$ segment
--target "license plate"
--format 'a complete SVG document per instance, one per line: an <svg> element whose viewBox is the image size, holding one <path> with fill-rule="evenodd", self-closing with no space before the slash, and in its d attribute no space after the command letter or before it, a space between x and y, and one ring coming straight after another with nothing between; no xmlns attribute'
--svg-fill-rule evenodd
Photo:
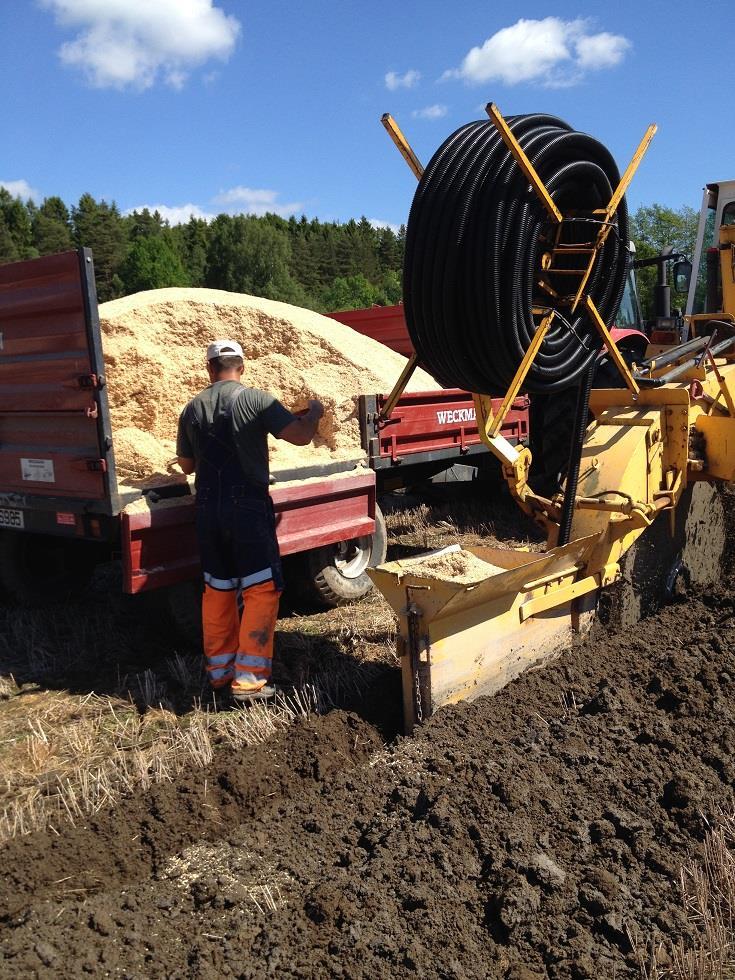
<svg viewBox="0 0 735 980"><path fill-rule="evenodd" d="M24 516L22 510L4 508L0 508L0 526L22 529L24 528Z"/></svg>

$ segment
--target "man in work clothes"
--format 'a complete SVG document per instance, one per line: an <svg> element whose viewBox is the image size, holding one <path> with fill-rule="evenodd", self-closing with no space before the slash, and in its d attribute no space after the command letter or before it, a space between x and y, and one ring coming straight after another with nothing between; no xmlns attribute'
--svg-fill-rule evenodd
<svg viewBox="0 0 735 980"><path fill-rule="evenodd" d="M272 504L269 494L268 433L296 445L307 445L313 438L324 409L318 401L310 401L307 412L297 416L288 411L272 394L242 385L243 352L238 342L218 339L207 348L207 368L211 384L185 406L178 423L177 457L184 474L196 473L196 523L205 585L202 606L204 649L208 676L213 689L230 687L235 700L244 701L273 696L271 677L274 633L283 581ZM242 616L238 609L238 595L242 594Z"/></svg>

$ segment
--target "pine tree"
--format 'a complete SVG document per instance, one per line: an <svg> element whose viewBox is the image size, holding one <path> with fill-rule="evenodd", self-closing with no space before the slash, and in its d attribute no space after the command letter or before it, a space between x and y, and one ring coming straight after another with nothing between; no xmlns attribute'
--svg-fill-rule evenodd
<svg viewBox="0 0 735 980"><path fill-rule="evenodd" d="M119 271L126 254L126 235L124 223L115 204L108 204L104 201L98 202L88 193L81 196L78 206L72 210L72 218L75 244L79 247L84 246L92 249L96 276L98 298L103 302L123 294L123 286L119 275Z"/></svg>
<svg viewBox="0 0 735 980"><path fill-rule="evenodd" d="M29 209L19 197L14 198L5 188L0 187L0 215L3 223L12 245L7 240L3 250L8 254L12 254L12 258L5 260L25 259L35 257L39 254L33 244L33 240L31 216Z"/></svg>
<svg viewBox="0 0 735 980"><path fill-rule="evenodd" d="M40 255L46 255L73 249L73 243L69 213L63 201L58 197L45 198L43 203L34 214L32 220L33 242Z"/></svg>
<svg viewBox="0 0 735 980"><path fill-rule="evenodd" d="M164 227L164 220L157 210L152 215L148 208L144 208L140 211L134 211L124 219L127 226L127 233L130 241L134 241L139 238L159 235Z"/></svg>
<svg viewBox="0 0 735 980"><path fill-rule="evenodd" d="M163 235L154 234L139 237L132 245L120 270L120 277L126 294L143 290L189 285L190 281L186 271L174 247Z"/></svg>

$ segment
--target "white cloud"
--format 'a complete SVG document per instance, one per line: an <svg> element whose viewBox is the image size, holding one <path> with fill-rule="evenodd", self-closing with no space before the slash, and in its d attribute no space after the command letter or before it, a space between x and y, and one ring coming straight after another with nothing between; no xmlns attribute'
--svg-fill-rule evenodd
<svg viewBox="0 0 735 980"><path fill-rule="evenodd" d="M421 77L420 72L414 69L409 69L403 75L392 71L387 72L384 79L387 90L394 91L400 88L413 88L419 81Z"/></svg>
<svg viewBox="0 0 735 980"><path fill-rule="evenodd" d="M10 193L12 197L16 198L40 200L41 194L24 179L7 181L0 180L0 186Z"/></svg>
<svg viewBox="0 0 735 980"><path fill-rule="evenodd" d="M141 204L126 210L124 214L128 215L135 211L141 212L145 207L152 214L156 211L172 225L185 224L192 217L210 222L220 213L263 215L267 213L273 213L286 217L301 211L303 206L300 202L286 203L278 203L279 192L265 189L253 189L242 186L237 186L219 194L211 200L211 204L222 206L215 209L192 203L179 205L151 204Z"/></svg>
<svg viewBox="0 0 735 980"><path fill-rule="evenodd" d="M302 210L303 206L300 202L281 203L277 200L279 192L266 189L255 189L242 186L237 186L219 194L213 199L214 203L225 205L228 209L237 213L260 215L267 213L273 213L283 216L289 216Z"/></svg>
<svg viewBox="0 0 735 980"><path fill-rule="evenodd" d="M616 66L621 62L630 46L630 42L623 36L603 32L596 35L582 36L576 43L577 60L580 68L587 70L597 70Z"/></svg>
<svg viewBox="0 0 735 980"><path fill-rule="evenodd" d="M413 111L412 114L413 118L429 120L436 120L442 118L447 115L448 110L447 105L435 104Z"/></svg>
<svg viewBox="0 0 735 980"><path fill-rule="evenodd" d="M400 230L400 224L396 224L382 219L368 218L368 221L370 225L377 229L386 228L391 229L396 235Z"/></svg>
<svg viewBox="0 0 735 980"><path fill-rule="evenodd" d="M184 85L190 70L212 58L227 60L233 51L241 27L237 19L213 5L213 0L39 0L54 12L59 25L78 31L76 37L60 46L59 55L63 65L81 69L94 87L124 89L130 87L143 90L151 87L160 76L175 90Z"/></svg>
<svg viewBox="0 0 735 980"><path fill-rule="evenodd" d="M560 87L575 84L580 81L586 72L614 67L621 62L631 45L627 38L606 32L590 33L588 20L580 19L568 21L552 16L539 20L520 19L514 25L501 29L479 46L473 47L465 57L460 67L445 72L441 79L460 78L473 85L497 80L509 86L524 82L533 82L549 87Z"/></svg>
<svg viewBox="0 0 735 980"><path fill-rule="evenodd" d="M191 217L204 220L208 222L214 219L216 215L206 211L196 204L186 204L178 206L171 206L160 204L141 204L124 211L127 216L135 211L140 212L146 209L152 214L157 211L164 220L168 221L171 226L188 223Z"/></svg>

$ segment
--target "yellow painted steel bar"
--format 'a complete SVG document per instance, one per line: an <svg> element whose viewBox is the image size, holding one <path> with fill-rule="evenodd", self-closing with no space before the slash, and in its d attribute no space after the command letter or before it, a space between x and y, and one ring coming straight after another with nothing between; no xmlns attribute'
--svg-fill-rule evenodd
<svg viewBox="0 0 735 980"><path fill-rule="evenodd" d="M611 199L605 212L605 219L609 222L619 205L657 131L657 124L651 124L644 135ZM610 226L606 224L605 238L609 230Z"/></svg>
<svg viewBox="0 0 735 980"><path fill-rule="evenodd" d="M613 360L621 374L626 385L635 397L639 394L640 388L632 375L628 366L620 352L607 327L589 295L585 299L585 307L602 337Z"/></svg>
<svg viewBox="0 0 735 980"><path fill-rule="evenodd" d="M490 440L499 433L503 423L516 398L539 349L546 335L555 315L555 311L550 309L540 323L505 396L498 411L488 421L487 436Z"/></svg>
<svg viewBox="0 0 735 980"><path fill-rule="evenodd" d="M591 252L590 257L571 306L571 313L575 312L585 290L595 262L602 244L607 236L606 232L603 238L599 237L595 246ZM600 235L610 227L606 225L601 230Z"/></svg>
<svg viewBox="0 0 735 980"><path fill-rule="evenodd" d="M418 365L418 356L415 351L408 360L405 366L379 414L381 419L385 419L389 418L393 411L405 388Z"/></svg>
<svg viewBox="0 0 735 980"><path fill-rule="evenodd" d="M567 585L551 589L545 593L528 600L519 606L519 616L520 622L524 622L531 617L555 608L598 589L601 587L601 575L599 572Z"/></svg>
<svg viewBox="0 0 735 980"><path fill-rule="evenodd" d="M423 176L424 169L410 145L390 113L384 113L381 118L381 122L399 151L418 180Z"/></svg>
<svg viewBox="0 0 735 980"><path fill-rule="evenodd" d="M724 398L730 416L735 418L735 404L731 393L728 386L725 381L717 366L714 358L708 349L707 358L718 383L720 391Z"/></svg>
<svg viewBox="0 0 735 980"><path fill-rule="evenodd" d="M612 228L612 217L617 209L641 162L657 130L656 124L650 124L611 198L607 208L603 211L604 221L598 233L592 253L583 277L576 292L571 311L575 311L584 293L597 257Z"/></svg>
<svg viewBox="0 0 735 980"><path fill-rule="evenodd" d="M486 111L503 141L518 163L534 190L537 196L553 221L560 225L564 218L548 192L543 182L525 153L511 131L497 106L492 102L487 104Z"/></svg>

